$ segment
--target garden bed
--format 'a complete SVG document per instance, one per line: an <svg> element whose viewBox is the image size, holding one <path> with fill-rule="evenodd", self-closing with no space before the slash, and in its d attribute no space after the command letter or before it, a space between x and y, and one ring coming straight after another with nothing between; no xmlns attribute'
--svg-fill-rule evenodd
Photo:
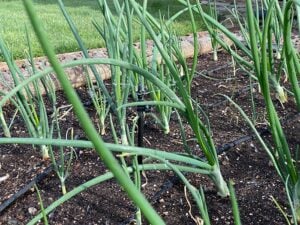
<svg viewBox="0 0 300 225"><path fill-rule="evenodd" d="M220 156L221 170L226 180L233 179L243 224L286 224L285 220L271 199L272 195L284 209L288 212L286 193L283 185L267 155L255 140L249 140L232 148ZM210 54L200 56L197 70L198 76L193 80L192 91L192 96L203 108L210 120L214 140L218 147L248 135L252 135L252 132L234 107L225 102L223 97L215 95L219 93L234 96L234 100L251 116L251 101L249 93L249 77L240 70L235 71L231 64L231 57L224 53L219 53L219 60L214 62ZM127 224L134 215L135 209L119 186L113 179L87 190L59 207L49 215L50 224ZM41 157L39 151L31 146L17 145L2 145L0 157L0 177L8 174L10 178L0 183L1 204L47 167L51 162L41 162ZM196 224L192 217L201 217L194 207L192 197L184 194L184 187L182 183L176 182L153 203L154 207L168 224ZM196 187L203 186L212 223L218 225L233 224L230 199L217 197L214 187L210 180L200 175L191 174L186 177ZM78 158L73 160L71 171L66 183L68 190L104 173L106 169L96 153L90 150L76 149ZM144 142L148 147L174 152L182 152L183 148L177 119L175 114L170 123L170 133L166 136L151 118L146 118ZM36 191L32 188L0 214L0 224L26 224L40 209ZM289 143L293 150L299 142L300 118L293 101L290 100L284 111L278 101L277 106L283 124L287 131ZM38 185L45 207L61 196L59 181L54 173L50 173ZM149 200L173 177L173 173L158 171L146 172L147 182L143 190ZM64 132L69 128L73 126L75 138L86 139L72 111L69 111L61 121L61 125ZM262 129L266 128L265 109L261 94L254 94L257 116L257 123ZM77 89L92 118L96 118L94 108L89 106L90 101L85 86ZM12 134L19 137L26 136L24 126L21 121L16 120L12 130ZM191 129L186 126L189 143L193 151L201 153L193 139ZM58 92L58 106L69 106L62 93ZM108 142L112 142L111 130L107 129L107 134L102 138ZM13 107L7 106L5 110L6 118L14 113ZM128 116L135 116L136 112L132 107Z"/></svg>

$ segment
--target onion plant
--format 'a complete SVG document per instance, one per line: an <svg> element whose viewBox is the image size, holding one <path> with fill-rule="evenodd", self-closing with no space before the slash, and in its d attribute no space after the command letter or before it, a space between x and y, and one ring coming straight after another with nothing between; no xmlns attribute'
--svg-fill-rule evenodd
<svg viewBox="0 0 300 225"><path fill-rule="evenodd" d="M269 147L267 143L261 138L259 134L251 120L241 108L232 100L228 97L227 97L230 102L237 108L253 130L264 149L267 153L274 166L276 171L285 185L286 191L292 214L294 224L298 224L300 221L299 212L299 187L298 189L299 181L299 175L296 161L292 156L292 149L288 145L287 141L281 126L279 118L272 102L267 104L271 105L266 107L271 109L271 111L268 111L270 127L272 131L272 135L274 142L274 147Z"/></svg>
<svg viewBox="0 0 300 225"><path fill-rule="evenodd" d="M300 184L298 167L297 163L297 159L293 157L292 150L289 146L281 125L280 120L273 102L271 98L270 85L270 74L272 70L269 65L269 56L271 49L267 47L272 41L269 36L270 32L271 21L277 11L272 7L277 1L271 1L269 6L270 6L265 18L263 30L261 37L261 48L257 50L257 38L255 25L252 19L254 15L252 8L252 4L250 0L247 0L246 3L248 20L250 49L252 53L256 75L266 104L266 108L268 116L270 128L274 143L274 148L269 147L259 135L255 127L247 116L240 107L231 100L230 100L239 110L254 131L262 145L268 154L278 174L285 185L287 195L292 213L294 225L300 222L300 201L299 184ZM284 55L288 64L286 68L290 69L291 64L297 66L298 59L296 60L293 55L294 50L291 45L290 39L285 39L283 43ZM291 1L286 4L284 12L285 23L284 24L284 32L287 36L284 38L290 38L290 12L293 2ZM297 92L294 92L296 99ZM289 74L293 76L295 74Z"/></svg>
<svg viewBox="0 0 300 225"><path fill-rule="evenodd" d="M155 224L164 224L163 220L159 217L152 207L145 198L136 188L132 181L127 177L122 168L111 153L104 144L101 138L98 134L82 104L78 96L72 86L66 75L59 62L44 30L43 29L34 9L33 1L29 0L24 0L23 2L28 15L38 39L39 40L44 51L47 54L49 61L57 75L63 89L68 99L72 103L75 112L78 118L80 123L88 138L92 141L93 145L105 164L110 169L124 189L128 194L133 201L139 206L146 217L150 223Z"/></svg>
<svg viewBox="0 0 300 225"><path fill-rule="evenodd" d="M39 86L42 86L48 94L48 98L50 101L53 107L55 107L55 95L54 90L53 83L50 78L46 76L43 78L32 83L32 85L24 87L24 89L20 90L14 97L10 99L20 113L23 119L25 124L28 131L31 136L36 137L43 138L50 137L50 127L47 115L47 111L46 106L41 93ZM9 68L13 81L14 85L18 85L21 81L25 79L24 75L17 66L12 59L11 54L2 39L0 39L0 48ZM26 68L27 72L30 74L36 73L36 69L33 60L30 42L28 39L29 53L29 57L28 61L31 66ZM43 159L49 159L49 146L41 146L41 150ZM2 125L6 134L6 136L10 134L6 125L3 118L2 121L1 119ZM6 87L12 88L13 86L7 83Z"/></svg>
<svg viewBox="0 0 300 225"><path fill-rule="evenodd" d="M286 75L291 83L293 95L297 105L298 111L300 108L300 92L299 85L297 81L297 71L288 63L286 55L282 56L282 54L285 50L285 44L281 47L278 42L283 37L285 43L289 42L289 49L293 49L290 34L292 22L291 13L283 13L290 7L285 7L281 8L277 0L273 1L264 1L263 5L266 12L274 9L274 17L270 23L267 37L268 39L268 43L265 47L269 50L267 56L269 70L270 82L276 91L278 99L282 104L287 101L287 95L282 85L283 77L282 79L282 74ZM250 37L249 22L253 24L256 37L256 48L262 49L262 35L265 24L265 19L256 18L252 12L252 17L247 17L247 21L243 21L242 19L238 18L238 14L236 12L235 14L243 36L244 42L241 41L236 34L230 31L211 16L203 11L202 6L198 0L197 4L192 7L194 12L198 13L201 17L206 25L207 29L213 38L226 50L230 53L241 66L243 68L256 80L258 79L255 69L257 66L254 57L262 58L261 51L259 51L255 57L251 49ZM228 37L240 51L236 52L221 39L214 31L215 28ZM297 68L300 60L297 58L295 50L291 50L295 53L288 57L294 59L289 62L295 64L295 68ZM273 54L274 45L273 38L274 36L276 41L275 43L277 54ZM187 5L186 1L182 0L176 0L183 4ZM277 61L279 57L280 62L275 64ZM261 21L263 24L261 28L260 25Z"/></svg>
<svg viewBox="0 0 300 225"><path fill-rule="evenodd" d="M193 9L200 14L205 22L210 33L237 61L244 68L258 81L265 101L271 130L274 142L274 148L269 148L261 138L255 128L251 121L235 103L234 105L239 108L243 115L254 130L273 163L277 172L286 186L286 189L293 216L293 221L296 225L300 220L299 199L299 175L296 160L292 156L292 151L289 147L281 126L274 104L271 98L270 84L274 84L279 100L282 104L286 99L286 95L282 87L279 83L282 79L280 75L286 73L291 85L298 112L300 108L300 92L297 74L299 74L299 59L292 44L291 37L291 33L293 21L293 5L298 3L289 0L281 9L277 0L268 1L264 1L264 7L267 8L265 17L261 17L263 26L259 27L259 18L254 16L253 7L251 1L246 0L247 12L247 20L243 22L238 20L242 28L241 30L244 38L244 44L235 35L219 23L215 19L204 12L199 2ZM228 46L213 32L212 27L216 27L234 42L240 53L235 52ZM277 53L274 58L273 50L273 36L275 37ZM278 48L279 40L283 38L283 42ZM276 59L279 66L275 67L275 61ZM186 5L186 1L178 0ZM245 60L243 57L249 57Z"/></svg>
<svg viewBox="0 0 300 225"><path fill-rule="evenodd" d="M191 184L183 174L183 173L200 173L208 175L213 172L213 168L207 163L202 161L196 156L193 158L180 154L145 148L105 143L105 146L113 152L122 153L128 155L141 155L151 158L157 162L151 162L149 159L144 165L133 165L133 167L125 167L127 174L133 173L137 169L141 171L146 170L173 170L181 179L195 199L197 206L206 224L210 224L207 206L205 201L203 189L202 188L198 189ZM21 144L34 144L39 145L44 144L61 147L66 146L86 149L93 148L93 144L91 141L75 140L53 139L23 138L0 138L0 144L16 143ZM64 202L90 187L103 182L109 179L113 178L113 173L108 172L77 187L53 203L41 213L34 218L29 224L33 224L43 216L43 214L48 214L53 210ZM236 201L233 195L233 201L236 205Z"/></svg>
<svg viewBox="0 0 300 225"><path fill-rule="evenodd" d="M174 90L175 82L168 68L162 60L160 55L156 46L154 45L152 58L150 60L150 64L149 66L151 71L158 74L158 78L162 81L169 87ZM156 105L156 111L158 112L158 116L153 113L146 113L153 117L158 123L162 128L165 134L168 134L170 131L169 123L173 109L169 106L163 105ZM146 88L149 93L151 100L159 102L165 101L164 102L168 101L167 97L161 89L157 87L151 82L146 82ZM164 47L171 55L172 53L172 46L175 44L172 38L167 41L165 36L161 36L161 40ZM163 27L162 20L161 22L161 31L169 28Z"/></svg>
<svg viewBox="0 0 300 225"><path fill-rule="evenodd" d="M209 13L217 22L218 20L218 13L217 11L216 0L215 0L212 2L209 0ZM213 38L212 36L211 41L213 52L213 60L216 61L218 60L217 49L218 51L218 43L215 38ZM214 36L216 36L218 31L218 29L214 26L212 24L212 32L214 32Z"/></svg>
<svg viewBox="0 0 300 225"><path fill-rule="evenodd" d="M178 62L183 62L184 57L176 44L171 55L169 53L164 47L161 41L160 36L156 34L154 29L148 19L144 17L144 15L142 11L136 2L132 0L129 0L130 3L140 21L147 31L157 48L168 69L172 75L178 89L178 95L181 99L185 108L181 112L182 114L187 120L193 131L198 143L207 159L208 163L209 164L214 167L214 173L210 176L213 181L218 189L218 193L222 196L227 196L229 192L228 193L228 188L221 174L217 156L215 146L210 133L206 126L200 119L197 112L194 108L190 95L190 86L191 82L185 84L181 77L180 71L178 67L174 62L174 58L178 59ZM185 76L189 78L191 77L187 69L184 69ZM197 45L197 41L194 41L194 44ZM183 64L184 68L186 68L186 64ZM191 71L194 72L194 67ZM191 7L189 7L189 8L191 12Z"/></svg>
<svg viewBox="0 0 300 225"><path fill-rule="evenodd" d="M295 5L297 9L297 12L299 12L299 8L300 2L295 0L295 4L293 1L288 1L285 8L284 13L284 18L283 22L284 26L283 30L284 34L283 36L284 38L284 55L286 59L286 63L288 78L290 81L295 99L297 106L298 111L300 111L300 89L298 79L300 72L300 60L295 48L293 46L291 40L291 36L293 20L293 6ZM298 22L299 20L299 13L298 15Z"/></svg>
<svg viewBox="0 0 300 225"><path fill-rule="evenodd" d="M53 82L49 76L44 76L43 78L34 81L29 85L25 86L8 99L14 104L21 115L31 136L41 138L50 138L55 136L61 137L58 119L58 114L59 108L56 108L56 96ZM40 145L42 156L44 160L50 158L52 163L61 183L62 193L65 194L66 190L65 181L67 177L73 155L72 151L67 164L65 167L65 153L63 148L60 148L59 161L57 164L57 158L53 150L52 146L46 145ZM11 72L13 76L15 87L26 78L24 76L17 68L13 61L6 58L8 65L13 65ZM29 74L33 74L37 73L37 69L35 66L32 55L30 40L28 38L28 45L29 49L28 54L28 59L30 67L28 65L27 71ZM45 88L50 105L50 112L47 108L44 98L41 93L40 87ZM8 55L9 53L3 44L1 47ZM1 108L7 101L4 99L1 104ZM49 118L48 117L48 113L53 111Z"/></svg>
<svg viewBox="0 0 300 225"><path fill-rule="evenodd" d="M164 48L165 47L162 42L161 36L166 34L167 32L156 34L155 31L155 24L152 28L152 19L151 24L145 14L139 5L133 1L129 1L140 21L147 31L154 43L163 61L173 77L180 97L184 103L179 102L181 106L175 105L169 102L156 102L152 101L148 102L129 103L125 106L142 105L157 105L170 106L172 105L181 110L182 114L186 118L190 125L202 150L207 158L209 164L214 167L214 173L210 177L214 182L218 190L218 193L222 196L227 196L229 193L227 185L222 177L214 144L209 130L204 123L200 120L197 109L194 109L193 101L190 97L190 91L191 83L195 68L195 59L191 70L188 69L187 64L182 54L178 41L173 44L171 53ZM198 44L196 35L194 35L195 54L197 57L197 46ZM182 80L180 68L175 62L176 60L183 68L184 76ZM160 90L173 92L170 88L164 89L159 85ZM191 7L189 3L189 10L191 13ZM189 80L186 83L185 80ZM171 98L170 100L175 100Z"/></svg>
<svg viewBox="0 0 300 225"><path fill-rule="evenodd" d="M145 156L155 160L151 163L142 165L134 163L135 171L148 170L171 170L175 172L188 188L194 199L201 214L206 215L207 211L203 199L203 193L189 183L182 172L200 173L209 176L218 190L218 194L224 197L229 195L229 191L221 173L215 146L210 131L205 123L199 118L198 109L191 98L191 86L197 62L198 45L195 22L192 17L194 43L195 47L193 64L191 69L189 69L181 51L179 42L177 38L168 49L163 46L163 39L172 37L161 26L153 21L153 17L148 16L145 7L141 7L135 0L125 0L123 5L119 5L115 0L118 12L125 12L118 19L114 20L104 1L99 1L105 20L103 28L96 26L101 35L107 42L108 53L110 58L88 59L87 51L84 46L72 21L64 9L62 1L58 1L63 13L86 58L64 64L60 64L44 30L36 14L31 0L23 0L27 12L38 39L52 67L46 68L42 71L35 71L31 77L16 83L14 88L0 101L0 105L11 96L18 95L24 89L29 88L31 83L37 82L51 72L55 72L66 95L89 141L82 141L55 139L52 136L20 139L16 138L0 138L0 143L9 143L38 144L42 146L72 146L88 148L93 148L100 155L101 159L111 172L103 175L95 181L81 185L65 195L64 200L92 185L106 180L115 177L128 195L145 216L151 224L165 224L139 190L140 184L140 178L136 176L134 184L129 176L133 169L124 163L122 168L111 151L119 152L122 156ZM150 104L166 106L174 108L185 118L192 129L196 139L206 159L205 161L199 157L199 152L187 154L181 154L131 146L127 146L124 137L123 145L104 143L98 133L75 91L72 87L64 72L63 68L70 67L78 65L82 65L90 67L96 77L97 83L111 108L112 112L117 116L121 127L126 114L126 106L131 87L135 88L136 78L152 83L163 92L167 100L157 102L151 101L140 102L139 104L146 105ZM175 83L176 90L172 89L168 83L164 83L165 79L159 79L163 74L156 70L151 70L145 62L145 58L140 60L133 46L131 31L134 13L138 21L153 41L157 52L161 55L164 71L168 71ZM109 64L113 73L113 95L109 94L94 64ZM192 8L187 0L187 9L192 16ZM66 173L60 173L61 177L65 177ZM179 68L183 68L183 77ZM121 139L125 132L121 130ZM45 209L45 213L49 213L49 209ZM9 56L6 61L11 62ZM139 172L134 174L139 177ZM159 34L155 33L158 29Z"/></svg>
<svg viewBox="0 0 300 225"><path fill-rule="evenodd" d="M177 38L167 34L171 34L161 26L158 26L160 33L156 35L154 31L158 24L153 22L153 18L144 17L146 16L145 9L140 7L140 5L132 1L128 1L135 12L140 22L147 32L153 41L155 46L154 51L158 51L159 54L164 65L165 71L170 73L178 89L179 95L183 101L184 107L183 114L188 120L202 149L208 160L209 164L214 166L214 175L210 176L218 188L218 193L222 196L228 196L228 189L226 183L225 183L221 174L213 142L210 133L202 121L200 120L196 110L194 110L194 107L190 98L190 92L191 84L197 62L198 46L195 23L194 19L192 16L194 39L194 58L192 68L190 71L182 54L179 42ZM168 49L165 41L163 42L165 34L173 42ZM163 104L156 104L155 101L153 105L170 106L169 102L159 101ZM171 93L170 83L166 83L160 79ZM184 77L182 81L180 68L183 68ZM188 9L191 15L192 10L190 4L188 4ZM163 77L165 80L166 74L158 76L158 78ZM156 71L151 70L152 74L156 74ZM164 90L161 86L158 86L161 91ZM154 28L150 25L154 23ZM179 66L174 62L177 61ZM141 104L148 104L147 102Z"/></svg>
<svg viewBox="0 0 300 225"><path fill-rule="evenodd" d="M8 126L3 113L2 107L0 107L0 123L3 130L3 133L5 137L11 137L11 134Z"/></svg>
<svg viewBox="0 0 300 225"><path fill-rule="evenodd" d="M117 13L119 14L119 18L114 22L112 21L113 15L110 10L106 2L107 1L99 1L99 2L104 18L103 30L100 26L97 26L99 32L101 36L104 40L107 48L108 57L121 60L127 61L132 64L134 59L132 32L132 27L133 19L129 8L126 2L121 6L118 5L117 1L113 1L117 7ZM112 97L117 107L127 103L129 95L131 89L135 90L134 83L134 75L131 70L125 70L122 68L111 65L111 77ZM126 108L122 108L117 111L118 126L120 126L121 144L128 145L126 113L127 112ZM129 35L121 35L121 31L122 33L126 33Z"/></svg>
<svg viewBox="0 0 300 225"><path fill-rule="evenodd" d="M37 193L38 198L42 213L43 221L44 221L44 225L48 225L49 223L47 217L45 213L44 204L42 198L42 197L38 188L37 185L34 185L34 187Z"/></svg>
<svg viewBox="0 0 300 225"><path fill-rule="evenodd" d="M230 180L229 183L230 198L232 207L233 216L234 220L234 224L236 225L240 225L242 224L240 216L238 204L236 196L234 189L234 185L233 181Z"/></svg>
<svg viewBox="0 0 300 225"><path fill-rule="evenodd" d="M90 97L95 108L98 116L99 122L99 132L101 135L105 135L106 133L106 119L108 115L110 110L110 106L108 105L107 101L100 88L98 87L100 86L95 86L89 76L86 77L87 81L89 92Z"/></svg>
<svg viewBox="0 0 300 225"><path fill-rule="evenodd" d="M59 153L57 158L54 153L53 148L50 144L50 156L54 171L55 171L60 181L61 186L61 190L63 195L67 193L66 182L67 177L69 176L69 172L71 167L71 163L73 159L75 150L72 147L70 153L67 155L64 148L61 146L59 146ZM60 108L56 108L58 109L53 113L52 118L53 118L52 122L51 131L52 137L56 136L61 139L61 133L59 121L59 114ZM73 128L69 128L66 133L66 139L68 139L68 135L70 132L70 138L73 139Z"/></svg>
<svg viewBox="0 0 300 225"><path fill-rule="evenodd" d="M170 88L174 89L174 81L165 63L154 44L152 57L148 57L146 51L146 44L145 39L146 35L144 26L141 26L140 51L134 51L134 61L139 65L146 69L152 70L159 74L159 78L164 80L164 83L168 85ZM181 47L177 38L172 32L170 28L169 28L173 21L183 13L189 10L188 8L180 11L167 20L166 21L158 20L151 16L147 11L147 1L143 1L143 6L139 5L143 15L148 18L151 23L156 29L160 30L161 33L159 37L171 55L172 48L180 52ZM187 82L189 87L190 87L194 70L197 62L198 47L196 29L193 16L191 13L193 33L195 45L194 52L194 57L192 69L189 71L184 58L175 59L179 62L179 68L182 68L188 74L184 78ZM150 113L150 114L158 123L163 129L165 133L169 133L169 122L172 111L172 107L161 105L155 105L158 114ZM155 88L151 82L146 82L144 86L143 78L137 77L135 83L140 82L143 90L147 89L147 91L150 95L151 100L156 101L169 101L164 94L159 88ZM113 1L117 14L122 15L121 10L122 8L118 1ZM120 30L120 35L123 39L130 33L123 29L114 29L116 30ZM114 25L119 24L115 21L112 13L110 13L110 19ZM99 1L102 6L107 6L104 1ZM98 30L102 29L96 22L95 24ZM104 12L109 13L110 12L109 7ZM130 30L128 24L128 31Z"/></svg>
<svg viewBox="0 0 300 225"><path fill-rule="evenodd" d="M124 4L120 5L119 1L113 1L114 6L119 18L115 19L106 1L98 1L101 10L104 18L103 25L99 25L95 20L94 23L95 27L104 41L107 49L108 57L124 60L131 62L141 60L136 55L133 44L132 29L133 31L133 19L128 7L128 4ZM90 87L90 92L95 98L97 95L96 90L102 90L102 95L109 105L111 110L114 114L116 116L117 122L116 126L120 128L120 138L122 144L128 145L129 141L128 124L127 126L126 115L127 111L126 108L120 108L121 105L126 103L130 93L135 97L135 92L137 88L136 74L134 74L129 70L119 69L121 68L111 65L111 80L112 94L108 93L105 87L103 87L103 82L97 82L98 87L95 89ZM59 5L65 17L68 22L77 41L85 56L88 58L87 50L85 48L82 42L74 24L66 11L62 1L59 0ZM99 114L100 122L102 121L107 114L107 110L104 109L103 113ZM98 71L94 69L92 71L96 77L99 76ZM93 102L98 109L100 105L94 99ZM88 78L89 80L93 79Z"/></svg>
<svg viewBox="0 0 300 225"><path fill-rule="evenodd" d="M87 82L89 88L89 92L92 99L93 103L97 110L97 112L99 116L100 128L102 123L104 119L105 120L104 116L106 115L106 108L101 104L105 101L107 102L106 105L109 105L110 110L116 114L117 114L115 102L113 101L112 97L106 87L104 83L100 72L93 64L89 64L88 66L91 72L94 76L96 81L96 87L93 86L93 80L90 74L91 73L86 72ZM84 44L74 23L72 19L66 10L62 0L57 0L59 6L77 42L82 52L84 58L88 58L90 57L87 49Z"/></svg>

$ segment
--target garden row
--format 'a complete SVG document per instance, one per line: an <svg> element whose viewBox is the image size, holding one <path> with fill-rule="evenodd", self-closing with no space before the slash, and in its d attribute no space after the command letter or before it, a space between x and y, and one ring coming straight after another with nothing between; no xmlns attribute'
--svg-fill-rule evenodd
<svg viewBox="0 0 300 225"><path fill-rule="evenodd" d="M50 158L53 168L59 179L63 196L44 208L43 198L37 189L41 210L28 224L33 224L42 219L46 225L51 218L46 216L66 201L94 185L115 178L132 201L136 209L134 218L138 225L142 223L142 215L152 224L165 224L161 217L141 192L143 171L171 171L178 177L194 200L194 208L201 217L194 219L196 223L212 224L202 187L197 187L189 178L192 173L196 178L199 174L207 176L215 187L220 198L231 197L234 224L241 224L239 211L232 183L225 180L221 170L217 149L207 113L203 108L203 102L193 98L193 82L197 73L199 46L195 15L202 18L210 35L214 61L218 60L218 50L220 46L231 55L233 67L237 66L248 76L251 104L251 117L229 96L222 94L218 96L228 101L242 116L256 136L267 156L285 187L290 210L286 212L275 199L274 201L288 222L292 220L295 225L299 220L299 179L297 153L299 142L290 146L283 129L274 101L278 101L284 106L289 98L296 111L300 111L300 92L298 79L300 72L298 53L292 43L291 36L294 12L298 12L298 6L291 0L282 5L275 1L267 2L262 6L268 10L264 18L255 17L251 0L246 1L247 17L244 21L234 9L233 14L240 27L243 41L217 21L217 11L210 7L210 15L204 12L200 3L192 4L188 1L177 0L186 7L172 16L165 22L160 18L155 18L147 12L147 0L140 4L133 0L113 1L115 10L119 16L115 17L105 0L98 1L104 20L103 24L94 23L95 28L105 41L107 58L91 58L77 30L62 1L58 0L59 6L82 52L82 58L75 61L64 63L58 60L31 1L23 1L36 34L51 67L47 64L37 67L32 54L30 40L28 40L29 52L28 64L20 70L13 60L10 53L3 40L0 41L0 48L9 70L2 77L2 93L0 116L1 125L5 138L0 138L0 144L23 144L39 146L44 160ZM75 153L74 148L93 148L109 171L79 185L69 192L65 186ZM182 150L180 153L143 147L143 132L145 116L158 124L165 134L169 134L171 117L177 121ZM96 113L96 120L92 120L66 74L64 68L78 66L87 86L87 94ZM193 31L189 44L193 43L192 61L187 62L182 42L172 29L173 22L185 12L189 14ZM272 137L272 145L267 144L257 129L255 89L264 102L268 129ZM84 140L78 140L72 127L62 129L61 122L72 109L84 133ZM15 118L21 118L26 128L23 137L10 137ZM137 17L142 25L140 29L140 42L138 50L134 47L132 20ZM71 105L59 105L56 89L57 84L50 73L55 73L61 87ZM110 75L110 83L104 83L99 65L107 65ZM15 108L15 112L12 116L2 112L4 105L8 100ZM114 144L106 142L100 137L109 129ZM147 47L146 35L151 38L150 51ZM133 108L137 107L138 111L131 116ZM190 145L192 139L196 144L197 148ZM289 81L289 85L283 86L285 81ZM150 107L156 110L146 111ZM118 161L113 153L117 153ZM7 115L11 121L7 122Z"/></svg>

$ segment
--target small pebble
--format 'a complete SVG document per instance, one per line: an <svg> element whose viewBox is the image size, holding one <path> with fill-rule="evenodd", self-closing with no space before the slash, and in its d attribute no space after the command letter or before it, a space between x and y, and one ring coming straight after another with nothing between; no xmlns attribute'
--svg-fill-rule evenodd
<svg viewBox="0 0 300 225"><path fill-rule="evenodd" d="M159 201L160 203L164 203L166 201L164 199L160 199Z"/></svg>
<svg viewBox="0 0 300 225"><path fill-rule="evenodd" d="M225 166L228 165L229 165L229 161L225 160L221 161L221 164Z"/></svg>
<svg viewBox="0 0 300 225"><path fill-rule="evenodd" d="M3 182L9 178L9 174L5 174L7 175L0 177L0 183Z"/></svg>
<svg viewBox="0 0 300 225"><path fill-rule="evenodd" d="M51 218L49 219L54 218L54 212L52 212L48 215L48 218Z"/></svg>
<svg viewBox="0 0 300 225"><path fill-rule="evenodd" d="M37 213L37 209L33 207L29 207L28 210L29 214L33 215Z"/></svg>
<svg viewBox="0 0 300 225"><path fill-rule="evenodd" d="M268 166L272 167L273 165L272 161L268 161Z"/></svg>

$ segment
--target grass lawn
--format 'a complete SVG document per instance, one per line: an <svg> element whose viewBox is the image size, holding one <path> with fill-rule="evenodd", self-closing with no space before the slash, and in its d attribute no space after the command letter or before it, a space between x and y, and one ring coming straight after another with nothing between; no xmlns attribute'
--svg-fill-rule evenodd
<svg viewBox="0 0 300 225"><path fill-rule="evenodd" d="M0 0L0 34L13 54L14 59L24 58L28 49L26 40L25 27L29 29L30 38L35 56L39 56L44 55L42 51L32 29L26 14L21 0ZM36 9L52 42L55 47L57 53L71 52L79 50L76 42L55 0L35 0ZM83 40L88 48L104 47L104 43L95 29L92 24L92 20L96 20L100 25L102 18L101 13L99 9L97 0L64 0L67 10L74 21ZM155 16L159 17L159 10L166 17L173 14L183 8L176 0L148 0L149 11ZM185 34L190 32L191 28L188 14L184 14L175 24L174 27L177 31L179 35ZM138 39L140 30L137 24L135 24L134 35L135 39ZM199 18L198 17L198 27L200 31L202 26ZM107 0L110 4L112 0ZM0 61L2 56L0 55Z"/></svg>

